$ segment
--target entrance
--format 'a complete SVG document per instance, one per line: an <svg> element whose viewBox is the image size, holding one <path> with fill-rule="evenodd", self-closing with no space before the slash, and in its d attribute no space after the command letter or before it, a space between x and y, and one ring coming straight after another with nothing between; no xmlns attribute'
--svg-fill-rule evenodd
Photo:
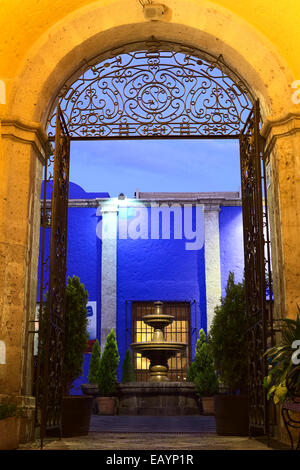
<svg viewBox="0 0 300 470"><path fill-rule="evenodd" d="M243 79L225 64L222 56L216 58L206 52L181 44L157 41L153 38L148 42L127 44L117 49L108 51L77 70L75 74L67 80L56 100L49 118L49 143L54 145L54 156L50 147L44 177L43 229L42 244L45 244L45 230L51 217L50 259L45 259L42 245L42 258L40 304L40 319L47 311L45 321L45 345L39 339L39 358L37 371L37 423L41 428L41 438L45 436L47 430L61 427L61 407L63 388L64 307L64 291L66 271L67 219L68 200L70 140L142 139L239 139L240 144L244 239L246 296L247 300L250 416L250 433L268 434L269 422L266 395L262 380L266 373L266 363L263 355L267 347L273 340L272 317L272 278L271 274L266 175L266 155L264 142L260 134L261 119L259 102L255 100ZM47 198L47 187L52 184L51 204ZM41 371L41 353L45 365ZM43 308L46 301L49 309Z"/></svg>

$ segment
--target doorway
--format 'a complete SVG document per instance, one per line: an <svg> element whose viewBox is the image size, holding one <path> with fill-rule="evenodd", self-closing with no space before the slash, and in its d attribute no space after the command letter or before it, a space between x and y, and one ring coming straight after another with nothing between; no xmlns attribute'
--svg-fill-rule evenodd
<svg viewBox="0 0 300 470"><path fill-rule="evenodd" d="M266 308L267 301L266 292L271 289L270 247L269 236L264 234L264 227L268 226L267 199L264 144L259 131L261 124L259 102L255 101L245 82L225 64L222 56L214 57L206 52L185 45L153 40L143 43L131 43L115 50L111 50L79 69L65 84L53 105L54 112L49 117L49 141L55 144L54 156L49 155L45 171L44 181L53 185L51 209L51 243L49 265L49 278L46 283L50 293L49 333L46 348L48 365L40 382L38 402L41 408L42 429L47 429L47 410L55 408L56 414L53 419L59 426L60 418L59 402L62 390L62 367L61 360L63 349L64 296L63 289L65 283L70 141L116 139L238 139L240 143L241 159L241 180L243 204L246 290L247 294L247 312L249 323L249 342L250 419L252 427L268 433L268 416L266 398L261 379L265 374L266 366L262 353L271 339L267 326L272 323L272 311ZM50 208L45 184L43 215ZM42 269L41 292L40 299L44 298L45 288ZM42 266L46 268L47 260L42 260ZM49 174L48 166L55 165ZM266 280L266 265L268 274L269 284ZM52 385L48 391L50 380Z"/></svg>

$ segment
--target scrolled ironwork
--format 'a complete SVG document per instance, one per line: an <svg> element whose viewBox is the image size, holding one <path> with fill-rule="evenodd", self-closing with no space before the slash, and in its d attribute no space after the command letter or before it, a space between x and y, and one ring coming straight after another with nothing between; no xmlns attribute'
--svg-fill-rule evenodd
<svg viewBox="0 0 300 470"><path fill-rule="evenodd" d="M42 264L40 290L40 298L38 372L36 423L40 428L41 445L43 444L43 440L49 431L55 431L61 434L62 399L64 390L64 347L65 311L66 270L68 203L70 144L67 128L58 104L57 109L55 147L54 159L49 159L46 165L44 187L42 246ZM50 256L45 259L45 231L48 225L47 195L46 184L52 183L51 219L50 236ZM53 175L51 170L47 178L47 167L52 167L53 162Z"/></svg>
<svg viewBox="0 0 300 470"><path fill-rule="evenodd" d="M109 51L104 59L87 66L80 70L80 76L69 80L63 88L58 98L71 139L138 137L148 137L192 136L204 137L225 136L238 137L252 107L251 96L246 84L226 65L222 56L217 59L197 49L170 43L162 43L157 41L128 45L133 51L127 48ZM50 136L54 136L56 117L55 112L50 118L48 131Z"/></svg>
<svg viewBox="0 0 300 470"><path fill-rule="evenodd" d="M260 115L259 102L257 101L250 114L240 136L241 177L243 216L245 275L247 316L248 368L248 382L250 434L260 433L269 434L269 413L266 394L263 384L264 378L267 374L267 366L264 354L267 348L267 341L273 341L272 314L272 299L270 251L270 244L268 230L268 216L266 179L264 147L260 133Z"/></svg>

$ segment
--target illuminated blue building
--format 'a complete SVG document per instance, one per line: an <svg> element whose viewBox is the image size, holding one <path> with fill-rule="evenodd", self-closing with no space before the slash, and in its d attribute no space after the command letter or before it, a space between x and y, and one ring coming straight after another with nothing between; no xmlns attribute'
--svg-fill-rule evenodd
<svg viewBox="0 0 300 470"><path fill-rule="evenodd" d="M173 339L187 341L189 345L187 357L174 359L169 368L172 380L184 380L187 366L191 360L200 327L208 330L217 304L224 293L229 271L234 271L236 281L242 280L244 267L241 200L238 192L214 193L147 193L137 192L134 199L127 199L121 195L117 198L110 198L108 193L87 193L77 185L70 183L69 199L67 276L78 275L89 293L88 311L90 340L98 338L103 348L107 334L112 327L116 331L120 358L120 369L126 351L132 342L147 338L148 332L141 319L155 300L163 301L165 310L174 315L176 319L169 333ZM74 383L73 393L80 393L80 384L87 382L90 354L86 353L83 376ZM134 358L138 381L145 378L146 364L139 358Z"/></svg>

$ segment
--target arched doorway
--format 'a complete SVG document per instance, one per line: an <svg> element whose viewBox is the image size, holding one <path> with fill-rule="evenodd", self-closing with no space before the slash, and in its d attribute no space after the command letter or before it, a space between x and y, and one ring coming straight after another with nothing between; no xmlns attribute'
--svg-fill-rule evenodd
<svg viewBox="0 0 300 470"><path fill-rule="evenodd" d="M48 427L60 426L62 387L63 331L64 321L64 287L65 283L70 141L96 139L185 139L202 138L239 139L241 152L241 178L243 202L244 235L248 330L250 412L250 432L268 433L268 411L263 384L266 368L263 352L273 339L272 320L272 309L267 309L267 299L272 300L270 255L264 142L260 134L261 119L259 102L254 99L247 84L225 62L222 56L216 57L193 47L172 42L158 41L152 36L151 41L127 44L112 50L108 50L79 69L68 79L53 103L49 118L49 141L55 141L54 160L49 153L45 168L45 182L53 180L52 202L51 207L47 206L46 195L46 184L42 219L44 230L48 222L47 211L51 211L51 244L49 266L49 278L45 287L42 273L40 300L44 295L44 288L48 290L49 314L47 320L46 365L38 383L38 405L41 410L41 436L43 437ZM54 163L53 176L46 171ZM42 260L43 267L47 260Z"/></svg>

